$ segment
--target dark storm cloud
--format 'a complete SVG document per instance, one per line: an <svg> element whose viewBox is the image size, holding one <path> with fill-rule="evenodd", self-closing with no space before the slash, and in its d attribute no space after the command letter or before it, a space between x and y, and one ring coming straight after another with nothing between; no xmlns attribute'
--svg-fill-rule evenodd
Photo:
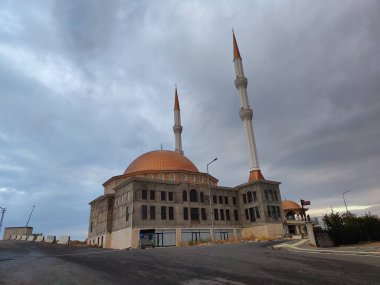
<svg viewBox="0 0 380 285"><path fill-rule="evenodd" d="M203 171L214 157L218 157L210 172L220 180L220 185L236 185L246 181L249 171L245 134L238 114L239 100L233 81L235 76L232 60L231 26L235 28L248 82L249 99L254 111L254 126L261 167L266 178L282 181L282 195L289 199L308 198L316 208L342 207L341 192L353 188L347 199L351 205L364 206L380 204L376 171L380 166L377 146L380 136L377 124L380 118L379 91L379 4L375 1L321 1L315 2L293 1L240 1L238 6L233 2L117 1L4 1L0 6L0 94L2 111L0 117L0 205L8 208L5 224L9 226L23 225L33 204L37 203L33 224L38 232L62 234L69 232L76 237L85 238L89 211L87 203L102 193L101 183L114 175L121 174L131 161L144 152L159 148L161 143L167 149L173 149L172 120L174 84L178 84L183 126L183 142L185 154ZM378 211L380 207L374 206L366 209Z"/></svg>

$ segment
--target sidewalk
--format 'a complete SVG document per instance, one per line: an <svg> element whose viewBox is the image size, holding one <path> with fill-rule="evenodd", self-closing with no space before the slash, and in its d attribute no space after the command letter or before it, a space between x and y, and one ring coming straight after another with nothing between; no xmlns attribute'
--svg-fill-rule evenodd
<svg viewBox="0 0 380 285"><path fill-rule="evenodd" d="M280 249L302 251L307 252L330 253L340 254L347 255L362 255L380 257L380 242L377 242L364 244L345 246L326 248L322 248L311 246L308 239L304 239L299 241L291 241L276 245L271 247L274 249Z"/></svg>

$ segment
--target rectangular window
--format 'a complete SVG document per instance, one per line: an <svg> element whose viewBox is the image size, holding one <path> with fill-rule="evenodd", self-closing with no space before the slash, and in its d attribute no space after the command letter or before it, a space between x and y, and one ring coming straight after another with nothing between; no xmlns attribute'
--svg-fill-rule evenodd
<svg viewBox="0 0 380 285"><path fill-rule="evenodd" d="M126 207L126 221L130 220L129 219L129 207Z"/></svg>
<svg viewBox="0 0 380 285"><path fill-rule="evenodd" d="M246 220L249 220L249 214L248 209L245 209L245 214Z"/></svg>
<svg viewBox="0 0 380 285"><path fill-rule="evenodd" d="M275 206L271 206L272 216L272 217L277 219L278 217L276 211L276 207Z"/></svg>
<svg viewBox="0 0 380 285"><path fill-rule="evenodd" d="M281 218L282 216L280 212L280 207L278 206L276 206L277 214L278 218Z"/></svg>
<svg viewBox="0 0 380 285"><path fill-rule="evenodd" d="M247 199L246 194L243 194L243 203L246 204L247 203Z"/></svg>
<svg viewBox="0 0 380 285"><path fill-rule="evenodd" d="M269 200L268 195L268 190L265 190L265 196L266 200Z"/></svg>
<svg viewBox="0 0 380 285"><path fill-rule="evenodd" d="M224 199L224 204L228 205L228 196L225 196Z"/></svg>
<svg viewBox="0 0 380 285"><path fill-rule="evenodd" d="M255 215L255 211L253 207L251 207L250 209L249 207L250 221L251 222L257 221L256 220Z"/></svg>
<svg viewBox="0 0 380 285"><path fill-rule="evenodd" d="M218 209L214 209L214 220L217 221L219 220Z"/></svg>
<svg viewBox="0 0 380 285"><path fill-rule="evenodd" d="M142 190L142 200L147 200L147 190Z"/></svg>
<svg viewBox="0 0 380 285"><path fill-rule="evenodd" d="M271 207L268 205L267 204L267 209L268 217L272 217L271 212Z"/></svg>
<svg viewBox="0 0 380 285"><path fill-rule="evenodd" d="M150 200L155 200L155 191L154 190L150 190Z"/></svg>
<svg viewBox="0 0 380 285"><path fill-rule="evenodd" d="M169 220L174 220L174 208L173 207L169 207Z"/></svg>
<svg viewBox="0 0 380 285"><path fill-rule="evenodd" d="M155 220L155 206L150 206L150 220Z"/></svg>
<svg viewBox="0 0 380 285"><path fill-rule="evenodd" d="M268 194L269 198L270 201L274 201L273 192L272 190L268 190Z"/></svg>
<svg viewBox="0 0 380 285"><path fill-rule="evenodd" d="M205 202L204 195L204 193L202 192L200 192L200 202L203 203Z"/></svg>
<svg viewBox="0 0 380 285"><path fill-rule="evenodd" d="M221 220L225 220L224 213L224 209L220 209L220 218Z"/></svg>
<svg viewBox="0 0 380 285"><path fill-rule="evenodd" d="M223 204L223 196L219 196L219 204Z"/></svg>
<svg viewBox="0 0 380 285"><path fill-rule="evenodd" d="M232 197L233 205L236 205L237 204L237 200L236 197Z"/></svg>
<svg viewBox="0 0 380 285"><path fill-rule="evenodd" d="M257 196L256 191L254 191L252 192L253 196L253 201L257 201Z"/></svg>
<svg viewBox="0 0 380 285"><path fill-rule="evenodd" d="M188 209L186 206L183 210L185 211L183 211L184 217L183 216L184 220L188 220Z"/></svg>
<svg viewBox="0 0 380 285"><path fill-rule="evenodd" d="M161 206L161 220L166 220L166 206Z"/></svg>
<svg viewBox="0 0 380 285"><path fill-rule="evenodd" d="M260 218L260 213L259 208L257 205L255 208L256 217L259 218Z"/></svg>
<svg viewBox="0 0 380 285"><path fill-rule="evenodd" d="M141 218L142 220L146 220L147 218L147 207L146 205L142 205L141 208Z"/></svg>
<svg viewBox="0 0 380 285"><path fill-rule="evenodd" d="M273 191L275 201L279 201L278 200L277 192L275 191Z"/></svg>
<svg viewBox="0 0 380 285"><path fill-rule="evenodd" d="M205 208L201 208L201 214L202 220L207 220L206 211L206 209Z"/></svg>
<svg viewBox="0 0 380 285"><path fill-rule="evenodd" d="M165 191L161 191L161 201L166 201L166 192Z"/></svg>
<svg viewBox="0 0 380 285"><path fill-rule="evenodd" d="M216 204L217 204L217 196L215 195L213 195L213 203Z"/></svg>
<svg viewBox="0 0 380 285"><path fill-rule="evenodd" d="M91 222L90 231L91 233L93 230L93 222Z"/></svg>
<svg viewBox="0 0 380 285"><path fill-rule="evenodd" d="M229 209L226 209L226 220L229 221L230 221L230 213Z"/></svg>
<svg viewBox="0 0 380 285"><path fill-rule="evenodd" d="M235 221L239 221L238 210L234 210L234 217Z"/></svg>
<svg viewBox="0 0 380 285"><path fill-rule="evenodd" d="M194 221L199 221L199 208L192 208L190 209L191 215L191 220Z"/></svg>
<svg viewBox="0 0 380 285"><path fill-rule="evenodd" d="M168 192L168 197L169 195L168 199L169 197L169 201L173 201L173 192Z"/></svg>

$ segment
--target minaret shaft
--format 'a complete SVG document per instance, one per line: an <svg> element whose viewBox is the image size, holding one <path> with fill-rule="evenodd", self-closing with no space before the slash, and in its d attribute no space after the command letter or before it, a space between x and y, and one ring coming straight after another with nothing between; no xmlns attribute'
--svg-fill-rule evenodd
<svg viewBox="0 0 380 285"><path fill-rule="evenodd" d="M243 123L247 139L248 146L248 150L250 166L250 176L249 181L264 179L261 173L259 165L257 152L254 133L252 124L253 112L251 108L250 108L247 91L247 86L248 84L247 79L244 75L244 71L242 61L234 33L233 36L234 58L234 64L236 77L235 81L235 85L238 91L239 96L241 109L240 110L240 117Z"/></svg>
<svg viewBox="0 0 380 285"><path fill-rule="evenodd" d="M181 135L182 131L181 121L179 103L177 89L176 87L175 94L174 113L174 124L173 129L175 137L175 151L181 154L183 154L182 145Z"/></svg>

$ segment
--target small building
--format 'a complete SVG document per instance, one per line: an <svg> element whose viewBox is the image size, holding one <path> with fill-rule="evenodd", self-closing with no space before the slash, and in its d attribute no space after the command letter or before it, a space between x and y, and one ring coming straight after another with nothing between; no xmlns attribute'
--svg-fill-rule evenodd
<svg viewBox="0 0 380 285"><path fill-rule="evenodd" d="M307 233L306 224L307 218L305 214L305 212L309 209L305 208L304 207L304 212L300 205L294 201L290 200L284 200L282 203L285 218L284 223L285 232L288 234L295 235L306 235Z"/></svg>
<svg viewBox="0 0 380 285"><path fill-rule="evenodd" d="M26 235L32 235L33 229L33 227L7 227L4 229L3 240L7 240L10 239L11 236Z"/></svg>

